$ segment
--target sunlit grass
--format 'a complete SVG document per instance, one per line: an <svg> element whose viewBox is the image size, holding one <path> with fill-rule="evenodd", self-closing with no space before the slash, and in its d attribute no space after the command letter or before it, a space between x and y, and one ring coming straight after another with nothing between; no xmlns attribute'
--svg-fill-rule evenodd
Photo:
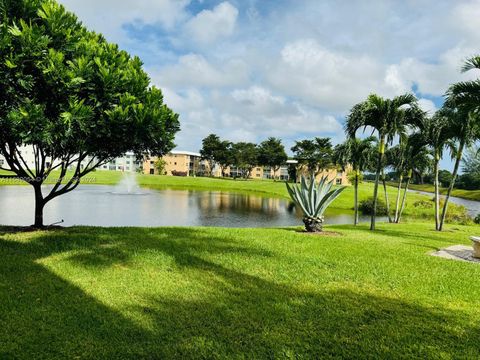
<svg viewBox="0 0 480 360"><path fill-rule="evenodd" d="M156 228L74 228L56 231L17 234L3 233L0 237L0 357L11 358L314 358L321 356L337 358L479 358L480 314L480 265L429 257L428 252L454 244L468 244L468 236L478 232L479 227L451 226L443 233L434 232L432 224L410 223L400 225L379 224L379 231L372 233L363 226L328 226L327 231L339 233L315 237L292 229Z"/></svg>

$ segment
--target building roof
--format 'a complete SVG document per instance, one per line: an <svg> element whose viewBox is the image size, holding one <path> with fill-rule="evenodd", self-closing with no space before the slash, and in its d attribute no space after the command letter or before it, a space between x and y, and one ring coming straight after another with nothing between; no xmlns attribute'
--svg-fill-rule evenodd
<svg viewBox="0 0 480 360"><path fill-rule="evenodd" d="M192 156L201 157L201 154L199 153L188 151L173 150L169 152L171 153L169 154L176 155L187 155Z"/></svg>
<svg viewBox="0 0 480 360"><path fill-rule="evenodd" d="M286 163L289 164L298 164L298 161L293 159L289 159L291 160L287 160Z"/></svg>

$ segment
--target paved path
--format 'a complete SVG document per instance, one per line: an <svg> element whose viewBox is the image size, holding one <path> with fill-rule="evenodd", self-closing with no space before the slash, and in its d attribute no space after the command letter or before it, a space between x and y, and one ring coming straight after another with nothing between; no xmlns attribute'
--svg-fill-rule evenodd
<svg viewBox="0 0 480 360"><path fill-rule="evenodd" d="M464 261L480 263L480 259L472 257L473 252L473 248L471 246L459 245L455 245L431 253L432 256L435 256L448 259L460 261Z"/></svg>

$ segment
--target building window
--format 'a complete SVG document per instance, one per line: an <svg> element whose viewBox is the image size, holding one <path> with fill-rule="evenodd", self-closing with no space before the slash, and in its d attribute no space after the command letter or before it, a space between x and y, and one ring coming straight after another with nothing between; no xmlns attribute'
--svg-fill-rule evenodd
<svg viewBox="0 0 480 360"><path fill-rule="evenodd" d="M342 179L338 178L340 179L336 179L336 185L342 185Z"/></svg>

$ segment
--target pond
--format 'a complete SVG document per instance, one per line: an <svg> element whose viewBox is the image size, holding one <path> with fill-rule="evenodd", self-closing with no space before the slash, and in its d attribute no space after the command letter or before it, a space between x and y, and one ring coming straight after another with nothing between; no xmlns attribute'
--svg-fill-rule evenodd
<svg viewBox="0 0 480 360"><path fill-rule="evenodd" d="M301 216L290 204L288 200L214 191L160 190L141 189L127 184L118 186L86 185L80 186L75 190L48 203L45 209L45 224L49 225L64 220L64 226L82 225L101 226L203 226L230 227L274 227L302 225ZM1 186L0 191L0 224L13 225L30 225L33 221L34 199L33 192L30 186ZM337 215L326 216L326 224L352 223L354 218L351 214ZM360 219L365 221L367 217Z"/></svg>

